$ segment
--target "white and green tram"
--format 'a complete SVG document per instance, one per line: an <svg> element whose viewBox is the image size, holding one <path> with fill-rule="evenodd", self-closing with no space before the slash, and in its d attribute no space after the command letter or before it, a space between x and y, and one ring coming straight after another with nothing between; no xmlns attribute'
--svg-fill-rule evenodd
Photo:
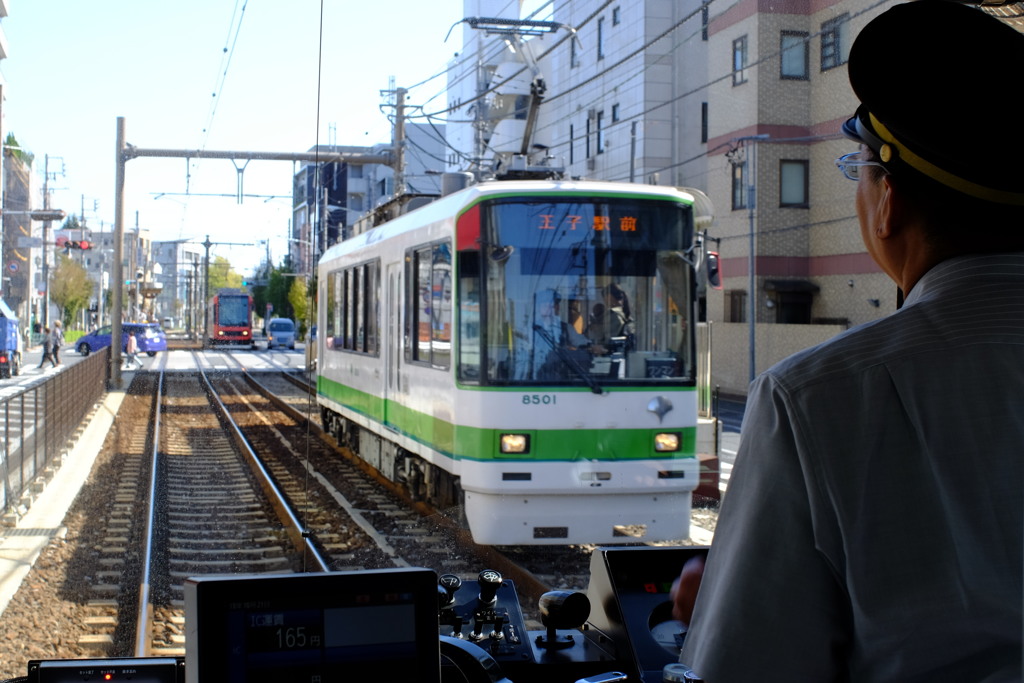
<svg viewBox="0 0 1024 683"><path fill-rule="evenodd" d="M476 542L495 545L609 543L687 538L692 491L698 486L695 332L695 263L699 262L691 195L673 188L604 182L504 181L474 185L338 244L325 253L318 265L318 399L325 428L389 479L402 483L414 497L463 514Z"/></svg>

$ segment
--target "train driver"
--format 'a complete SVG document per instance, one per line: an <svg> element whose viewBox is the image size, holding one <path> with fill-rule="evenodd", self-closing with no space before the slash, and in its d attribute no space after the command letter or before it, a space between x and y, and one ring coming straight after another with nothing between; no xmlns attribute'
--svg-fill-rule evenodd
<svg viewBox="0 0 1024 683"><path fill-rule="evenodd" d="M1019 97L1024 35L977 7L941 0L921 0L892 6L865 25L849 51L848 76L861 105L842 129L860 148L837 161L841 171L857 183L855 206L866 251L907 297L899 310L790 357L760 375L750 387L739 449L680 658L706 681L1021 681L1022 653L1022 569L1024 537L1024 213L1024 137L1017 128L1024 110ZM675 595L681 619L692 595L701 567L690 566Z"/></svg>
<svg viewBox="0 0 1024 683"><path fill-rule="evenodd" d="M535 295L535 313L533 322L531 374L532 379L541 380L556 380L574 377L574 372L569 368L572 363L582 363L584 368L589 367L589 357L592 341L562 319L560 312L561 295L555 289L544 289Z"/></svg>
<svg viewBox="0 0 1024 683"><path fill-rule="evenodd" d="M622 287L615 283L610 283L602 289L603 302L594 305L586 333L603 347L613 350L628 351L631 347L634 334L634 324L628 295Z"/></svg>

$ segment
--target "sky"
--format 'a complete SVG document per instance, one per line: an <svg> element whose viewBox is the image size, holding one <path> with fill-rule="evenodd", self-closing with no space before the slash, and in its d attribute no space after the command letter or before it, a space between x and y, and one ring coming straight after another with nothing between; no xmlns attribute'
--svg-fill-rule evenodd
<svg viewBox="0 0 1024 683"><path fill-rule="evenodd" d="M117 119L124 117L127 143L140 148L302 152L317 144L372 145L391 141L391 125L381 107L393 76L395 86L411 88L407 104L426 104L429 111L444 110L444 76L413 86L442 73L462 44L463 0L322 0L181 0L171 3L148 0L12 0L0 25L8 41L8 57L0 62L0 73L5 84L4 130L34 155L39 207L44 170L48 168L52 207L83 217L90 229L114 229ZM149 230L155 239L221 242L210 253L227 257L237 272L247 274L267 257L268 242L272 261L278 265L286 251L293 163L285 161L245 161L136 158L126 164L124 228ZM236 200L240 178L244 194L260 196Z"/></svg>

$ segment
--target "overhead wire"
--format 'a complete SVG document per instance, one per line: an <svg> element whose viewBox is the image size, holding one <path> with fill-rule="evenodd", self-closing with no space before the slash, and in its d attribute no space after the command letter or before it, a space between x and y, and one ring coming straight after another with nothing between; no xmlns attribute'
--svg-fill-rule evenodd
<svg viewBox="0 0 1024 683"><path fill-rule="evenodd" d="M203 141L199 148L205 150L215 118L219 103L227 82L227 78L235 48L239 38L248 0L236 0L229 27L229 31L222 54L221 65L212 93L211 108L207 119L207 123L203 130ZM237 25L235 21L237 16Z"/></svg>
<svg viewBox="0 0 1024 683"><path fill-rule="evenodd" d="M221 97L226 85L227 79L235 49L240 35L248 0L236 0L230 19L220 62L212 91L210 109L206 119L206 123L201 132L201 140L197 148L206 151ZM181 222L179 229L179 238L185 233L190 194L191 176L194 171L198 170L200 163L200 159L187 160L186 169L186 186L185 199L183 203Z"/></svg>
<svg viewBox="0 0 1024 683"><path fill-rule="evenodd" d="M462 56L455 65L456 69L463 67L467 62L480 60L484 63L488 63L508 48L500 41L494 41L488 46L484 46L485 50L492 48L494 52L483 55L477 55L472 52ZM424 108L435 99L444 95L454 86L466 79L475 75L475 70L467 69L444 86L440 91L423 101L421 106ZM553 5L553 0L547 0L525 18L533 19L547 8ZM512 6L517 4L515 0L511 0L505 7L498 11L499 16ZM427 80L451 73L452 68L448 68ZM417 86L410 86L410 90ZM458 25L461 21L452 26Z"/></svg>

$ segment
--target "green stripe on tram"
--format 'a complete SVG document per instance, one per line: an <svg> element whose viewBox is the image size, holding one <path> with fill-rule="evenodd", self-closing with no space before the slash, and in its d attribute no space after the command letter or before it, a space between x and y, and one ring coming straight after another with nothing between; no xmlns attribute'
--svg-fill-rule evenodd
<svg viewBox="0 0 1024 683"><path fill-rule="evenodd" d="M591 429L501 430L458 425L429 415L392 401L387 401L388 427L450 458L481 461L496 460L506 462L525 461L568 462L593 459L615 461L694 458L696 450L696 426L665 431L681 431L681 449L674 453L656 453L653 449L653 435L662 430L652 429ZM318 380L318 393L379 424L384 424L385 401L381 398L329 380L321 376ZM498 449L500 434L512 432L530 434L531 452L525 455L501 454Z"/></svg>

